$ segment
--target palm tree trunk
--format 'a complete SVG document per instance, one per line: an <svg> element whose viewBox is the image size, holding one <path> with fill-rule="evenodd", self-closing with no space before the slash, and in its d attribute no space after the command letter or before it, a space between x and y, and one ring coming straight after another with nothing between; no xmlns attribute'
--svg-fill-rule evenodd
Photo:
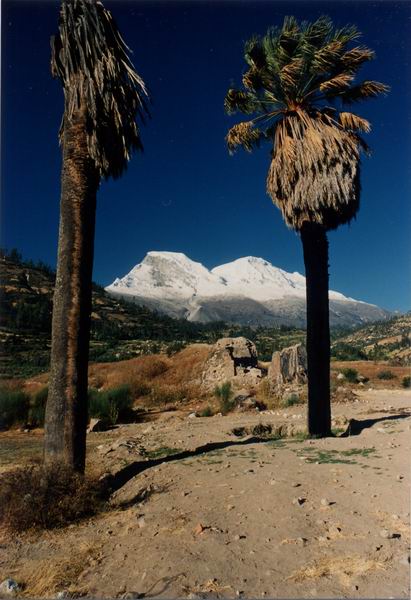
<svg viewBox="0 0 411 600"><path fill-rule="evenodd" d="M95 222L96 196L99 180L94 164L90 159L87 147L85 110L80 110L75 113L70 123L65 125L63 137L63 160L61 186L60 217L57 270L53 306L51 361L48 399L46 408L44 458L46 466L59 464L83 473L85 466L85 448L88 413L87 406L88 361L91 305L91 291Z"/></svg>
<svg viewBox="0 0 411 600"><path fill-rule="evenodd" d="M328 267L328 242L326 232L322 226L311 223L304 223L300 233L302 241L306 274L307 326L308 395L308 430L310 435L321 436L331 435L330 375L330 341L328 288L329 284Z"/></svg>

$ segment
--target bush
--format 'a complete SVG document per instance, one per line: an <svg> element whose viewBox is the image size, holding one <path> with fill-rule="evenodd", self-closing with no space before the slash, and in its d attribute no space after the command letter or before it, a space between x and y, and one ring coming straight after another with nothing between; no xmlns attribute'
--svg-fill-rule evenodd
<svg viewBox="0 0 411 600"><path fill-rule="evenodd" d="M344 375L348 382L353 383L357 383L358 377L358 372L356 369L350 368L346 368L342 370L343 375Z"/></svg>
<svg viewBox="0 0 411 600"><path fill-rule="evenodd" d="M301 403L300 397L298 396L299 395L294 393L283 399L282 404L285 407L290 407Z"/></svg>
<svg viewBox="0 0 411 600"><path fill-rule="evenodd" d="M129 420L132 409L132 402L131 387L128 385L121 385L121 386L103 391L98 391L94 389L89 389L89 413L90 417L100 418L105 420L112 426L116 424L119 419Z"/></svg>
<svg viewBox="0 0 411 600"><path fill-rule="evenodd" d="M411 377L409 376L407 376L402 379L402 387L406 388L410 388L411 386Z"/></svg>
<svg viewBox="0 0 411 600"><path fill-rule="evenodd" d="M209 405L203 409L199 414L200 417L210 417L214 414L212 409L210 405Z"/></svg>
<svg viewBox="0 0 411 600"><path fill-rule="evenodd" d="M29 404L29 396L22 391L10 389L6 387L0 387L0 427L9 427L15 424L24 424L28 422Z"/></svg>
<svg viewBox="0 0 411 600"><path fill-rule="evenodd" d="M172 342L167 346L166 353L168 357L172 356L172 355L177 353L184 349L186 346L185 342L179 341L174 341L176 342Z"/></svg>
<svg viewBox="0 0 411 600"><path fill-rule="evenodd" d="M214 394L219 401L220 405L220 412L224 415L231 411L234 407L234 403L232 399L233 393L230 382L225 382L219 386L217 385L214 390Z"/></svg>
<svg viewBox="0 0 411 600"><path fill-rule="evenodd" d="M0 524L13 531L23 531L33 528L40 528L47 529L64 526L69 523L97 513L104 507L104 490L100 481L85 478L62 467L57 467L46 469L41 466L33 466L8 472L0 476Z"/></svg>
<svg viewBox="0 0 411 600"><path fill-rule="evenodd" d="M382 370L384 371L380 371L377 375L378 379L385 380L391 380L395 378L396 377L394 373L392 371L388 370Z"/></svg>
<svg viewBox="0 0 411 600"><path fill-rule="evenodd" d="M37 427L41 427L44 425L46 405L48 396L48 387L44 387L36 393L33 399L32 399L29 411L29 422L31 426Z"/></svg>

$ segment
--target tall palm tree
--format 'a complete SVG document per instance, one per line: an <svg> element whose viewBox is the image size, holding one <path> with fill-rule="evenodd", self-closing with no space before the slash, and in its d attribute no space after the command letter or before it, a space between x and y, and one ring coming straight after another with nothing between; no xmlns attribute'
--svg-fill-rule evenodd
<svg viewBox="0 0 411 600"><path fill-rule="evenodd" d="M242 78L242 90L229 89L225 99L225 109L230 114L238 111L251 116L247 121L236 124L229 130L226 140L231 153L240 146L249 152L266 140L271 146L271 159L267 179L267 192L281 211L286 224L300 234L303 247L307 286L308 421L309 434L324 436L331 432L329 311L328 296L328 247L327 232L351 220L358 210L360 194L360 150L369 151L360 134L370 130L370 122L353 113L344 111L343 107L388 92L388 87L378 82L365 80L357 83L355 79L360 67L375 56L368 47L354 44L361 35L352 25L337 30L326 16L312 23L298 23L294 17L286 17L281 28L270 28L265 36L252 38L245 44L245 57L248 67Z"/></svg>
<svg viewBox="0 0 411 600"><path fill-rule="evenodd" d="M132 151L143 149L136 120L148 114L146 103L148 96L145 84L135 71L124 42L111 15L98 0L62 0L60 13L58 34L51 39L52 56L51 67L52 75L60 79L63 86L65 106L60 132L63 159L61 181L60 220L57 270L53 309L51 363L48 401L46 411L44 456L46 465L62 464L73 470L84 471L87 416L87 391L91 293L96 202L96 194L102 178L119 177L126 168Z"/></svg>

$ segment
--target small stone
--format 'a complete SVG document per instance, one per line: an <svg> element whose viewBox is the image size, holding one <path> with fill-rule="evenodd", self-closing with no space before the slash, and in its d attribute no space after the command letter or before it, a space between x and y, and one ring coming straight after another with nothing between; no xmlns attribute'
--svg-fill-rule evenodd
<svg viewBox="0 0 411 600"><path fill-rule="evenodd" d="M292 503L295 505L301 506L306 502L306 498L300 497L293 499Z"/></svg>
<svg viewBox="0 0 411 600"><path fill-rule="evenodd" d="M330 506L331 504L331 502L326 498L322 498L321 501L321 505L324 506Z"/></svg>
<svg viewBox="0 0 411 600"><path fill-rule="evenodd" d="M296 537L296 543L300 545L306 545L307 541L308 541L307 538L302 537L298 537L297 539Z"/></svg>
<svg viewBox="0 0 411 600"><path fill-rule="evenodd" d="M193 412L189 414L187 418L192 419L192 418L196 418L197 416L198 415L194 412Z"/></svg>
<svg viewBox="0 0 411 600"><path fill-rule="evenodd" d="M292 483L292 487L295 488L300 487L301 485L300 483L294 482L296 483Z"/></svg>
<svg viewBox="0 0 411 600"><path fill-rule="evenodd" d="M385 539L393 539L397 537L400 537L400 534L393 533L386 529L384 529L380 531L380 537L381 537Z"/></svg>
<svg viewBox="0 0 411 600"><path fill-rule="evenodd" d="M274 485L278 482L274 479L272 479L269 481L269 485Z"/></svg>
<svg viewBox="0 0 411 600"><path fill-rule="evenodd" d="M402 565L409 566L411 561L410 556L409 554L405 554L399 561L400 564Z"/></svg>
<svg viewBox="0 0 411 600"><path fill-rule="evenodd" d="M10 596L14 596L15 595L19 592L21 588L19 584L14 580L10 578L6 579L0 583L0 595Z"/></svg>
<svg viewBox="0 0 411 600"><path fill-rule="evenodd" d="M404 478L404 476L402 475L398 475L396 479L399 481L402 481Z"/></svg>
<svg viewBox="0 0 411 600"><path fill-rule="evenodd" d="M202 532L206 529L205 528L201 523L198 523L196 527L194 529L194 533L198 535L204 533Z"/></svg>
<svg viewBox="0 0 411 600"><path fill-rule="evenodd" d="M189 492L187 491L183 491L181 494L182 497L185 497L189 495Z"/></svg>
<svg viewBox="0 0 411 600"><path fill-rule="evenodd" d="M254 473L254 469L250 469L252 468L244 470L244 473Z"/></svg>
<svg viewBox="0 0 411 600"><path fill-rule="evenodd" d="M145 520L143 516L142 516L138 518L137 523L139 528L144 528L146 524L145 525Z"/></svg>
<svg viewBox="0 0 411 600"><path fill-rule="evenodd" d="M246 539L246 536L244 535L238 535L238 534L234 536L234 540L237 541L238 541L242 539Z"/></svg>
<svg viewBox="0 0 411 600"><path fill-rule="evenodd" d="M227 505L227 510L232 510L236 507L234 505Z"/></svg>

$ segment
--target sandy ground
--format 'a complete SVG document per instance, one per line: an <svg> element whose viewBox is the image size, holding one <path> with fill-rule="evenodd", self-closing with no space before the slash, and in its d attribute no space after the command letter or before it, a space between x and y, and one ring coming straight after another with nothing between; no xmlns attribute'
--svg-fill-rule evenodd
<svg viewBox="0 0 411 600"><path fill-rule="evenodd" d="M350 436L318 440L295 438L259 441L233 435L232 428L245 427L248 432L259 423L277 428L291 423L296 431L305 421L305 407L298 406L273 412L194 418L171 412L156 421L119 427L111 432L89 434L90 467L118 474L123 468L124 479L139 471L113 495L111 511L63 530L15 537L4 534L0 546L0 580L11 576L26 586L24 594L33 597L52 595L64 590L94 597L160 597L373 598L408 598L410 589L409 538L410 530L411 392L378 390L360 393L360 401L332 407L338 424L354 417L357 423ZM203 444L220 443L217 449L201 452ZM190 450L181 458L179 452Z"/></svg>

